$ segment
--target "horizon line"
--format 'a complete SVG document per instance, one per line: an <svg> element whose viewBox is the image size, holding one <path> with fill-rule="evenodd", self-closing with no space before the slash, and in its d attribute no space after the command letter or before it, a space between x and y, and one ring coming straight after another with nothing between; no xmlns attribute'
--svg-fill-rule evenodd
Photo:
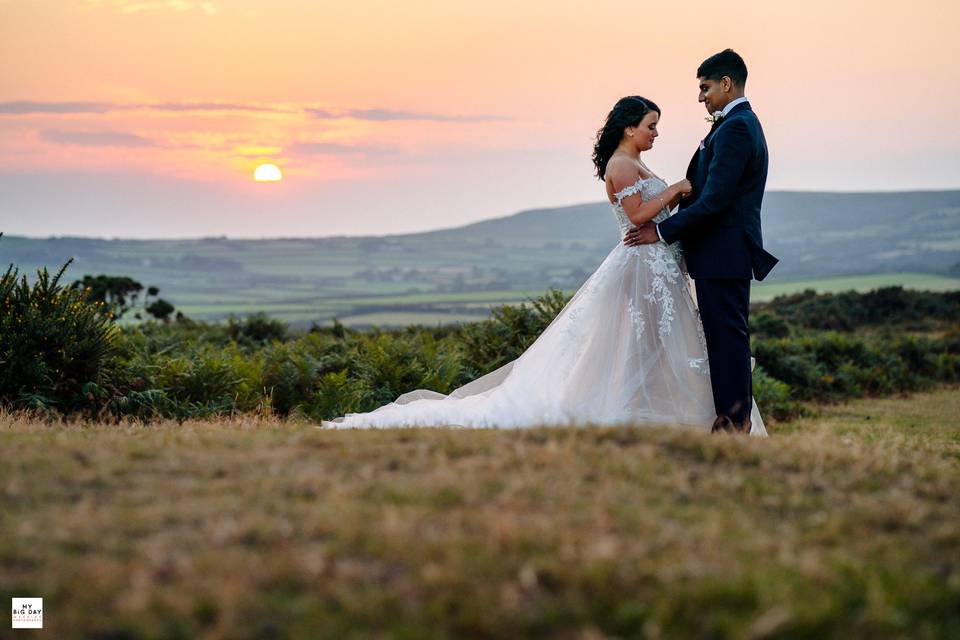
<svg viewBox="0 0 960 640"><path fill-rule="evenodd" d="M600 200L563 205L547 206L522 209L509 214L494 216L454 226L384 234L342 234L322 236L318 235L290 236L229 236L225 234L190 236L90 236L70 234L41 236L10 234L0 228L1 243L3 238L35 240L69 240L134 241L150 242L155 241L194 241L201 240L232 241L292 241L400 237L450 231L498 220L502 220L523 214L550 210L569 209L587 206L609 205L610 203ZM823 190L777 189L766 191L765 195L774 194L835 195L900 195L960 192L960 187L896 190Z"/></svg>

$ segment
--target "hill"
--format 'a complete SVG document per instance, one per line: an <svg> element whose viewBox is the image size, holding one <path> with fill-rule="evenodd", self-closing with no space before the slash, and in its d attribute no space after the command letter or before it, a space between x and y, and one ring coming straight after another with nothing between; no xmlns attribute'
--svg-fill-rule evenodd
<svg viewBox="0 0 960 640"><path fill-rule="evenodd" d="M40 239L7 237L0 241L0 261L16 264L27 273L42 265L57 267L68 257L76 259L68 275L77 279L87 274L127 275L161 288L162 295L194 317L211 319L263 310L300 324L341 316L385 323L465 319L484 313L489 304L518 300L551 286L575 290L618 241L617 229L606 202L558 208L536 209L460 227L423 233L375 237L344 237L244 240L221 238L174 240L112 240L70 237ZM960 275L960 191L859 193L770 192L765 198L763 216L766 247L782 260L763 287L790 287L792 281L883 274L929 274L935 286L950 288L956 283L942 278Z"/></svg>
<svg viewBox="0 0 960 640"><path fill-rule="evenodd" d="M945 273L958 270L960 258L960 191L935 192L861 193L772 192L766 195L763 211L765 243L782 260L772 278L817 277L910 271ZM583 243L612 243L617 241L616 227L609 224L610 208L603 202L562 208L531 210L505 217L423 235L438 240L482 240L520 248L542 248L545 244L571 242L572 237Z"/></svg>

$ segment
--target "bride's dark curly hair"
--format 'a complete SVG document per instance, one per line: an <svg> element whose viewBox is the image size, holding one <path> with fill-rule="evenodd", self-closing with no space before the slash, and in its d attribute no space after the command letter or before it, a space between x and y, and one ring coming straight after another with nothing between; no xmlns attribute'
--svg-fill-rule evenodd
<svg viewBox="0 0 960 640"><path fill-rule="evenodd" d="M608 115L604 126L598 131L592 157L596 170L596 175L600 180L604 180L607 164L623 137L624 129L629 126L637 126L644 117L652 111L660 115L660 108L653 102L640 96L629 96L619 99Z"/></svg>

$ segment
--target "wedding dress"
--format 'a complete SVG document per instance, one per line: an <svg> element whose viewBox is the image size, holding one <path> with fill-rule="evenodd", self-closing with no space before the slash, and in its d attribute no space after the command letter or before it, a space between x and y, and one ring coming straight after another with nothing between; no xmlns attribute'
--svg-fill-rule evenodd
<svg viewBox="0 0 960 640"><path fill-rule="evenodd" d="M322 424L337 428L368 427L439 426L520 428L547 425L681 425L710 431L715 417L705 339L679 245L660 243L629 247L619 242L535 342L514 361L445 395L425 389L401 395L397 400L368 413L353 413ZM662 180L653 176L617 192L613 208L622 237L632 226L621 204L623 198L638 193L647 202L667 188ZM755 402L750 435L767 435ZM665 207L654 219L656 223L671 215Z"/></svg>

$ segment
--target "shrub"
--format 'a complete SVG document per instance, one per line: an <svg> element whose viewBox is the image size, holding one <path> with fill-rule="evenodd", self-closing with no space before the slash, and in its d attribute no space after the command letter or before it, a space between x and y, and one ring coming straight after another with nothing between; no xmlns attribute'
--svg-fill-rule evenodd
<svg viewBox="0 0 960 640"><path fill-rule="evenodd" d="M934 328L955 322L960 315L960 292L937 293L905 290L899 286L881 288L865 293L851 291L837 294L817 294L812 290L787 296L779 296L769 303L757 305L758 311L769 312L795 326L812 329L850 332L862 327L875 327L897 325L918 330Z"/></svg>
<svg viewBox="0 0 960 640"><path fill-rule="evenodd" d="M267 344L274 341L284 341L288 336L287 326L282 321L271 318L264 313L255 313L242 320L232 317L228 320L227 327L230 338L240 343L259 345Z"/></svg>
<svg viewBox="0 0 960 640"><path fill-rule="evenodd" d="M321 365L319 360L312 355L297 348L297 343L291 344L277 344L268 349L265 355L262 384L270 406L279 414L285 416L305 402L309 401L315 390Z"/></svg>
<svg viewBox="0 0 960 640"><path fill-rule="evenodd" d="M794 400L793 393L789 385L768 375L760 366L753 371L753 387L754 399L761 411L761 415L765 417L771 416L778 420L789 420L804 414L803 406Z"/></svg>
<svg viewBox="0 0 960 640"><path fill-rule="evenodd" d="M952 338L937 339L891 334L857 336L835 332L821 332L780 339L755 341L753 350L758 362L769 375L789 385L795 399L814 401L834 401L866 395L878 395L919 390L936 383L954 381L953 356L949 351L953 345Z"/></svg>
<svg viewBox="0 0 960 640"><path fill-rule="evenodd" d="M175 307L167 301L163 299L157 299L146 307L145 311L156 319L166 322L175 310Z"/></svg>
<svg viewBox="0 0 960 640"><path fill-rule="evenodd" d="M557 316L569 300L560 290L552 289L538 298L517 306L506 305L493 309L490 318L481 322L464 325L458 337L463 346L467 365L466 374L471 379L490 372L519 357Z"/></svg>
<svg viewBox="0 0 960 640"><path fill-rule="evenodd" d="M84 392L84 385L101 383L107 378L117 352L117 335L108 313L102 313L103 303L91 303L85 290L61 285L61 278L72 261L68 261L52 278L46 269L41 269L33 286L12 264L0 280L0 402L6 406L51 409L66 413L90 407L89 393Z"/></svg>
<svg viewBox="0 0 960 640"><path fill-rule="evenodd" d="M359 388L367 390L363 395L352 399L362 411L370 410L394 400L399 395L418 388L426 388L442 393L449 393L462 380L461 371L462 365L459 350L448 341L437 341L427 332L419 332L407 335L377 332L372 334L357 334L349 357L345 362L351 381L358 383Z"/></svg>
<svg viewBox="0 0 960 640"><path fill-rule="evenodd" d="M308 404L303 407L305 414L319 420L341 416L348 413L362 411L361 407L365 405L364 399L368 397L370 390L363 381L351 380L348 370L344 369L339 371L326 373L319 379L316 391Z"/></svg>
<svg viewBox="0 0 960 640"><path fill-rule="evenodd" d="M0 403L8 406L149 419L162 416L179 418L268 409L282 416L301 415L317 420L377 408L416 387L446 393L518 357L556 317L569 300L556 290L521 305L496 307L488 320L467 325L360 332L338 324L293 334L281 321L259 314L214 325L185 319L174 323L152 321L132 326L114 327L104 302L92 303L86 290L59 286L65 267L53 278L44 270L31 288L12 266L0 282ZM868 294L821 296L807 292L758 306L752 314L753 351L759 364L754 374L754 394L765 416L784 420L802 414L801 401L835 401L863 395L881 395L925 388L935 383L960 381L960 331L954 314L960 295L907 292L893 288ZM937 326L937 332L911 336L908 327ZM852 332L870 326L870 332Z"/></svg>
<svg viewBox="0 0 960 640"><path fill-rule="evenodd" d="M749 325L751 335L755 337L780 338L788 336L790 332L789 324L781 317L769 311L761 311L750 316Z"/></svg>

